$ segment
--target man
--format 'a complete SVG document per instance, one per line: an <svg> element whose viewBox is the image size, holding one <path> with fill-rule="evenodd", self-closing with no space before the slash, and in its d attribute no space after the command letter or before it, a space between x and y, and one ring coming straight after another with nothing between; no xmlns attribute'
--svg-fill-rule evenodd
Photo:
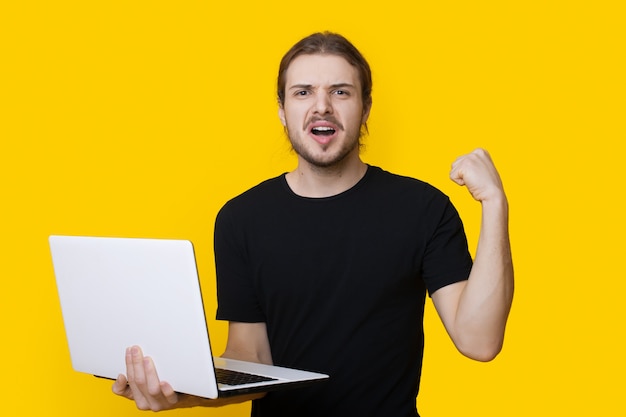
<svg viewBox="0 0 626 417"><path fill-rule="evenodd" d="M127 351L127 376L120 375L112 391L136 401L138 408L157 410L193 406L215 406L254 398L253 416L418 416L415 401L419 387L423 347L423 317L425 297L428 292L453 342L464 355L483 362L493 359L501 349L513 292L513 272L508 234L508 206L500 178L487 152L479 149L454 161L450 179L467 187L472 196L482 204L483 215L478 248L473 263L469 255L464 231L456 210L442 193L421 181L392 174L364 163L359 156L360 140L371 109L371 72L365 59L344 37L330 33L316 33L300 41L282 58L278 79L279 116L298 159L296 170L264 182L227 203L216 218L215 249L218 284L218 319L230 321L225 357L300 368L330 374L329 381L313 387L224 400L208 400L174 393L168 383L159 381L154 364L136 346Z"/></svg>

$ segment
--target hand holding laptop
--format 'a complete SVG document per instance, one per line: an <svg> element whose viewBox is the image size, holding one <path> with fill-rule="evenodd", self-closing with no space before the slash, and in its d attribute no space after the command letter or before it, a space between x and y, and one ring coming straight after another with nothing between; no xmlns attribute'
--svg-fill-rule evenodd
<svg viewBox="0 0 626 417"><path fill-rule="evenodd" d="M169 383L160 380L154 363L150 357L146 357L137 345L127 349L125 357L127 371L127 375L120 374L112 387L112 391L118 395L134 401L140 410L162 411L177 408L187 408L196 406L217 407L251 400L262 397L265 393L246 394L223 398L209 399L175 392Z"/></svg>
<svg viewBox="0 0 626 417"><path fill-rule="evenodd" d="M113 392L116 394L135 401L138 409L145 410L159 411L173 408L180 401L179 396L173 389L170 384L164 381L160 381L154 364L151 358L143 356L141 349L137 346L127 349L125 357L127 370L127 375L119 375L112 388Z"/></svg>

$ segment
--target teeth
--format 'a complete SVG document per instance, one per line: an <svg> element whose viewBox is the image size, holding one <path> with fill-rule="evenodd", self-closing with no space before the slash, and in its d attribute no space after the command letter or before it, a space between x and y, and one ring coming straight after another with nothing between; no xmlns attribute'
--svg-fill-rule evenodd
<svg viewBox="0 0 626 417"><path fill-rule="evenodd" d="M315 127L311 130L322 131L333 131L334 129L329 127L325 127L321 126L322 127Z"/></svg>

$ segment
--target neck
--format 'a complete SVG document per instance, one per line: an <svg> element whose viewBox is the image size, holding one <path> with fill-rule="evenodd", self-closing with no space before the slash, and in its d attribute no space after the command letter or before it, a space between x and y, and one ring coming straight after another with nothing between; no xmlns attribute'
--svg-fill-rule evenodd
<svg viewBox="0 0 626 417"><path fill-rule="evenodd" d="M341 193L351 188L361 180L367 171L367 166L358 156L355 158L348 158L340 163L327 167L323 167L315 166L299 158L297 168L293 171L286 174L286 179L289 186L294 193L303 197L317 198L330 197Z"/></svg>

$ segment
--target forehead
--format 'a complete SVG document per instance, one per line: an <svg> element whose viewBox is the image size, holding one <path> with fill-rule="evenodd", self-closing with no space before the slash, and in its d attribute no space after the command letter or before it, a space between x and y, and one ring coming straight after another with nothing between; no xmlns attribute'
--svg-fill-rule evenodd
<svg viewBox="0 0 626 417"><path fill-rule="evenodd" d="M309 55L300 55L293 60L286 71L286 89L291 86L304 84L309 85L330 85L342 83L353 84L356 88L360 88L360 83L357 69L350 64L346 59L337 55L321 54Z"/></svg>

